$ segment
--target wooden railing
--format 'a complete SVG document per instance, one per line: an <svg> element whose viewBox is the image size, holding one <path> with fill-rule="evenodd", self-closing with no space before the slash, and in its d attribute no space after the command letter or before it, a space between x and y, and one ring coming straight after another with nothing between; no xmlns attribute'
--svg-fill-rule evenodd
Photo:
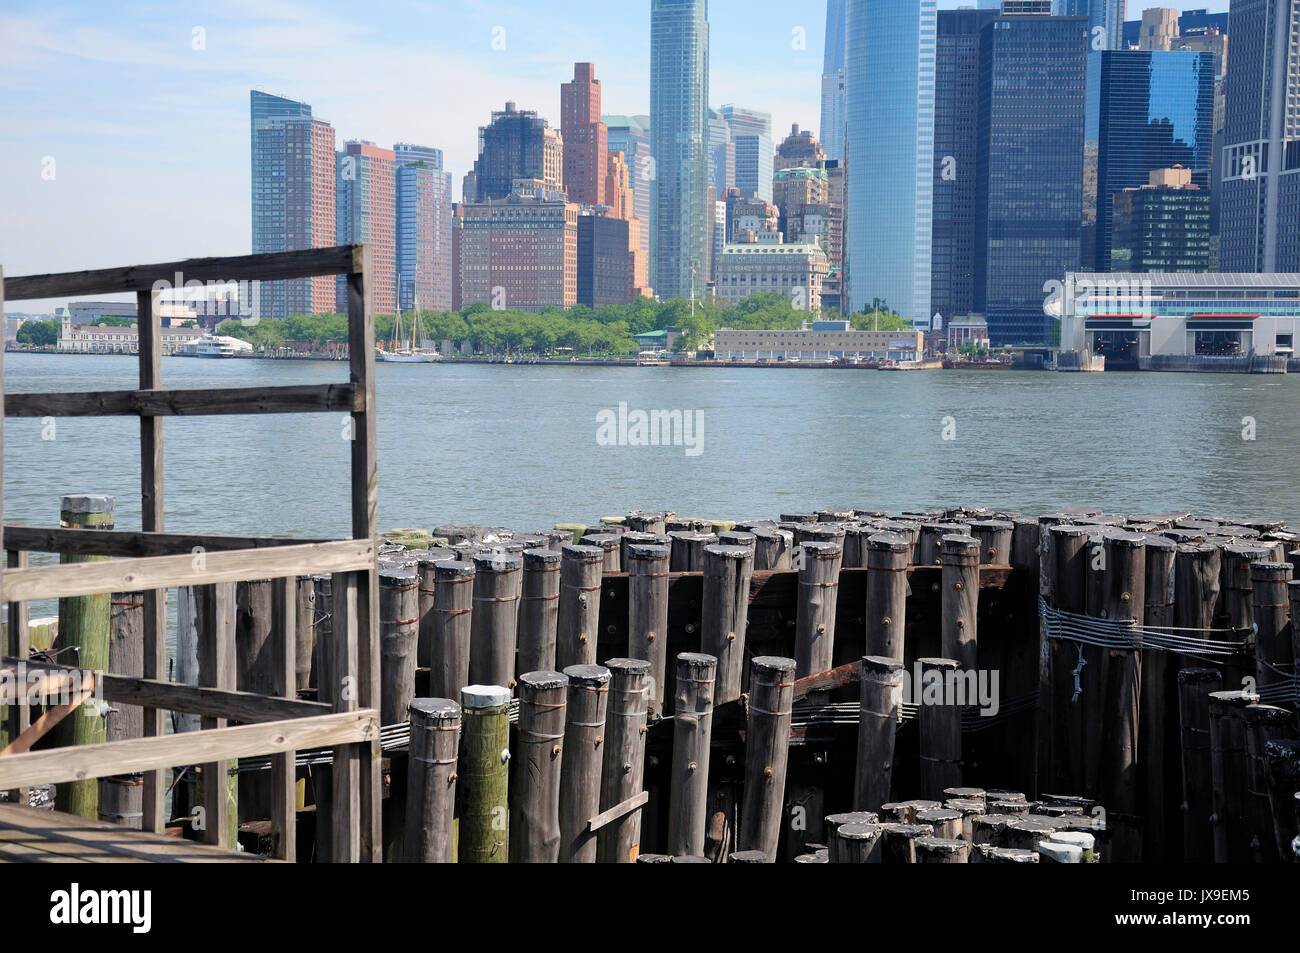
<svg viewBox="0 0 1300 953"><path fill-rule="evenodd" d="M143 771L143 830L160 833L164 826L165 770L171 766L204 762L205 840L217 844L226 830L225 763L240 757L272 755L275 855L287 860L295 857L295 750L333 746L332 860L380 860L379 650L375 550L377 508L373 325L366 246L356 245L270 254L204 259L0 280L0 309L4 301L125 292L136 292L139 336L138 390L3 395L4 417L135 416L140 420L142 532L5 526L0 537L9 568L0 575L0 599L9 605L8 667L29 666L28 601L120 591L144 591L143 678L95 672L96 688L106 700L144 706L144 738L33 752L27 751L42 725L32 725L25 697L10 707L10 735L24 752L0 756L0 790ZM333 412L350 414L352 539L335 541L165 533L163 420L166 416ZM335 274L346 276L350 374L347 382L255 388L163 389L157 282L272 281ZM333 573L333 673L351 690L335 691L333 706L297 701L295 691L294 576ZM235 692L233 615L235 583L262 579L278 579L272 635L275 696ZM211 585L214 595L202 653L212 660L204 687L166 681L167 589ZM203 730L167 737L163 718L165 710L203 715ZM119 557L108 561L28 567L28 552ZM45 666L70 678L81 673L63 666ZM48 672L47 685L58 688L61 679Z"/></svg>

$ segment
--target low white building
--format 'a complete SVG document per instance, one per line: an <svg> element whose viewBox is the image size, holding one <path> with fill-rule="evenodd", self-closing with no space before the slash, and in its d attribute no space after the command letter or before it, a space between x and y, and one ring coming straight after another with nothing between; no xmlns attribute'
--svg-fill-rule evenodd
<svg viewBox="0 0 1300 953"><path fill-rule="evenodd" d="M65 310L62 319L57 351L65 353L126 354L138 354L138 329L136 325L125 326L111 325L75 325ZM204 335L204 330L196 326L173 326L161 328L160 338L161 352L165 355L178 355Z"/></svg>
<svg viewBox="0 0 1300 953"><path fill-rule="evenodd" d="M848 320L814 321L811 328L791 329L757 330L719 329L714 335L714 353L717 360L751 362L822 362L843 360L852 361L915 361L923 355L925 335L919 330L897 331L853 330Z"/></svg>

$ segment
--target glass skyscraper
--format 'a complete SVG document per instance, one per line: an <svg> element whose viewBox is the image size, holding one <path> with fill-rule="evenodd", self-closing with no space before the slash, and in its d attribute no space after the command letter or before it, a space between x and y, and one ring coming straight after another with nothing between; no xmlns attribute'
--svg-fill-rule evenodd
<svg viewBox="0 0 1300 953"><path fill-rule="evenodd" d="M877 297L904 318L927 326L930 316L932 194L933 190L936 14L936 0L848 0L846 47L846 134L847 198L845 252L848 275L845 314L869 308Z"/></svg>
<svg viewBox="0 0 1300 953"><path fill-rule="evenodd" d="M250 134L252 238L252 252L256 254L282 249L282 210L283 198L280 183L272 182L264 172L259 149L259 131L266 128L272 119L311 118L313 108L308 104L256 90L250 90Z"/></svg>
<svg viewBox="0 0 1300 953"><path fill-rule="evenodd" d="M772 201L772 183L774 148L771 131L771 114L725 104L720 111L729 128L735 155L734 185L746 194L751 194L768 201Z"/></svg>
<svg viewBox="0 0 1300 953"><path fill-rule="evenodd" d="M707 121L709 158L710 182L714 190L715 200L724 199L727 189L735 185L735 146L731 138L731 129L721 113L709 108Z"/></svg>
<svg viewBox="0 0 1300 953"><path fill-rule="evenodd" d="M1063 280L1066 273L1080 267L1086 72L1088 49L1088 22L1084 17L1001 16L983 27L980 40L975 258L975 308L985 314L992 344L1044 343L1055 335L1045 313L1045 282Z"/></svg>
<svg viewBox="0 0 1300 953"><path fill-rule="evenodd" d="M845 34L847 0L827 0L826 24L823 73L821 83L821 111L820 140L827 157L837 159L842 157L845 125Z"/></svg>
<svg viewBox="0 0 1300 953"><path fill-rule="evenodd" d="M399 292L398 308L403 311L415 308L417 301L421 309L448 310L452 307L451 267L452 203L452 181L450 173L443 170L443 152L439 149L398 142L394 147L396 158L396 249Z"/></svg>
<svg viewBox="0 0 1300 953"><path fill-rule="evenodd" d="M652 182L651 233L651 284L662 300L704 291L712 229L712 211L708 204L708 146L706 125L708 105L709 31L706 0L652 0L650 70Z"/></svg>
<svg viewBox="0 0 1300 953"><path fill-rule="evenodd" d="M1097 271L1109 271L1112 236L1111 220L1113 195L1125 189L1145 186L1151 171L1179 165L1191 172L1191 183L1208 195L1213 131L1214 54L1187 51L1106 51L1101 54L1101 71L1097 195Z"/></svg>
<svg viewBox="0 0 1300 953"><path fill-rule="evenodd" d="M642 224L639 230L641 251L648 263L650 252L650 233L652 190L652 170L648 116L605 115L601 117L607 128L607 147L610 152L622 152L628 167L630 184L633 192L633 206L635 216Z"/></svg>
<svg viewBox="0 0 1300 953"><path fill-rule="evenodd" d="M1300 0L1231 0L1230 9L1231 40L1229 49L1220 208L1220 270L1237 272L1300 272Z"/></svg>

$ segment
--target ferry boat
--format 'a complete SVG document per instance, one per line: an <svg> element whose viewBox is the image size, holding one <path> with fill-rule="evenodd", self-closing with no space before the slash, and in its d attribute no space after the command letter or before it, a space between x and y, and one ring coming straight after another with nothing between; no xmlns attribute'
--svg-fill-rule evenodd
<svg viewBox="0 0 1300 953"><path fill-rule="evenodd" d="M230 358L246 354L251 355L254 349L250 343L231 337L205 334L196 341L193 346L193 354L198 357L213 358Z"/></svg>

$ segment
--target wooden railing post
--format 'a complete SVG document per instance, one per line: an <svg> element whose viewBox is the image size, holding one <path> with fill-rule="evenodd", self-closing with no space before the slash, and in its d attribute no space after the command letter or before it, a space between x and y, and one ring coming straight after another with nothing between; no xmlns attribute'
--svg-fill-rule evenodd
<svg viewBox="0 0 1300 953"><path fill-rule="evenodd" d="M8 644L5 654L24 662L28 657L30 649L30 623L28 603L19 601L8 604ZM8 710L8 720L9 740L17 738L30 726L31 712L25 696L16 701ZM28 561L27 552L10 550L7 554L7 564L9 568L26 568ZM29 801L29 789L25 787L9 791L10 802L26 805ZM3 285L0 281L0 299L2 299Z"/></svg>
<svg viewBox="0 0 1300 953"><path fill-rule="evenodd" d="M298 660L298 620L299 580L291 576L272 580L272 620L271 643L272 694L292 700L297 698ZM272 756L271 813L272 855L280 860L295 861L297 856L296 811L297 805L296 786L296 753L291 751Z"/></svg>

